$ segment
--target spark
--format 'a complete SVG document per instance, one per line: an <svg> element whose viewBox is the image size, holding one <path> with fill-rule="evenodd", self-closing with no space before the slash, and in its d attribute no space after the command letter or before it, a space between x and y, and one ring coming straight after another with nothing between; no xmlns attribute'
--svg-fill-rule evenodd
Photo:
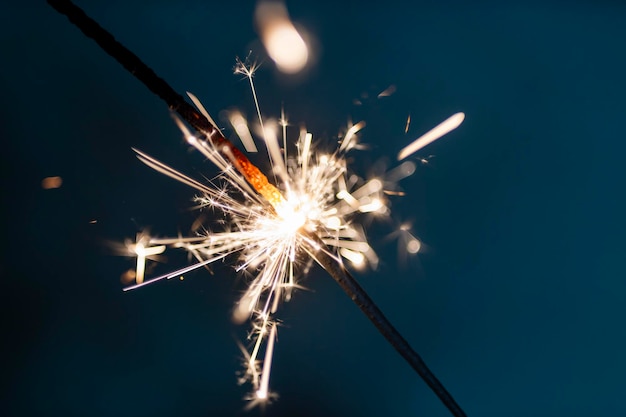
<svg viewBox="0 0 626 417"><path fill-rule="evenodd" d="M237 134L241 140L247 152L251 152L255 153L258 152L251 133L249 129L246 121L240 111L235 110L228 113L228 119Z"/></svg>
<svg viewBox="0 0 626 417"><path fill-rule="evenodd" d="M399 236L400 236L399 243L405 247L407 253L411 254L415 254L419 252L422 247L421 241L411 233L411 223L404 223L400 225L398 232Z"/></svg>
<svg viewBox="0 0 626 417"><path fill-rule="evenodd" d="M166 245L150 246L150 239L148 235L143 233L138 233L134 244L127 243L127 246L129 253L133 254L137 257L136 266L135 279L137 284L142 284L144 280L146 259L150 259L150 258L162 253L166 250Z"/></svg>

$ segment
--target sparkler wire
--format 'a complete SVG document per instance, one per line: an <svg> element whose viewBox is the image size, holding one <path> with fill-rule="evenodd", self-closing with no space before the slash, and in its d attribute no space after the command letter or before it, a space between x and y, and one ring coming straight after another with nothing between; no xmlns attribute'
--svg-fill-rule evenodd
<svg viewBox="0 0 626 417"><path fill-rule="evenodd" d="M455 417L466 417L465 413L439 380L427 366L421 357L391 323L367 293L345 267L332 258L326 251L321 250L314 255L316 260L329 274L368 318L393 347L401 355L438 397L441 401Z"/></svg>
<svg viewBox="0 0 626 417"><path fill-rule="evenodd" d="M242 174L258 192L271 203L275 203L276 193L280 193L254 165L231 143L203 115L199 113L179 94L133 53L125 47L80 8L68 0L47 0L48 4L60 13L64 15L88 37L94 40L98 45L145 85L151 91L163 100L175 112L198 131L204 134L213 145L229 159L234 155ZM331 256L325 246L317 236L305 233L312 243L307 250L315 259L340 286L379 331L426 383L455 417L467 416L442 384L429 369L423 360L395 328L365 291L339 261Z"/></svg>

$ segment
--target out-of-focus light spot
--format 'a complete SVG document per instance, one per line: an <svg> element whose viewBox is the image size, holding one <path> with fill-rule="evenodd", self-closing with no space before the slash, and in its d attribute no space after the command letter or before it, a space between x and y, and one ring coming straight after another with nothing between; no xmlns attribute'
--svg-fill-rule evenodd
<svg viewBox="0 0 626 417"><path fill-rule="evenodd" d="M62 178L59 176L56 176L52 177L47 177L43 179L41 184L43 189L53 189L60 188L62 184Z"/></svg>
<svg viewBox="0 0 626 417"><path fill-rule="evenodd" d="M236 324L241 324L245 322L249 318L251 314L249 307L249 305L241 300L234 310L232 316L232 321Z"/></svg>
<svg viewBox="0 0 626 417"><path fill-rule="evenodd" d="M228 118L235 131L240 138L247 152L252 152L256 153L258 151L256 147L248 126L247 122L239 110L234 110L228 113Z"/></svg>
<svg viewBox="0 0 626 417"><path fill-rule="evenodd" d="M421 248L421 242L414 238L412 238L407 242L406 249L409 253L414 254L418 253Z"/></svg>
<svg viewBox="0 0 626 417"><path fill-rule="evenodd" d="M134 282L136 277L136 271L132 269L128 269L128 270L121 274L120 279L121 283L125 285L130 284Z"/></svg>
<svg viewBox="0 0 626 417"><path fill-rule="evenodd" d="M390 86L380 93L379 93L377 97L379 98L386 97L390 96L396 92L396 86L394 85L390 85Z"/></svg>
<svg viewBox="0 0 626 417"><path fill-rule="evenodd" d="M364 267L365 263L365 257L362 253L353 251L349 249L345 248L340 248L340 254L351 262L355 268L359 269Z"/></svg>
<svg viewBox="0 0 626 417"><path fill-rule="evenodd" d="M375 212L379 210L383 207L383 204L381 200L377 198L372 198L374 199L368 199L368 201L359 207L359 211L363 212L364 213Z"/></svg>
<svg viewBox="0 0 626 417"><path fill-rule="evenodd" d="M275 62L279 70L284 73L293 74L297 73L304 69L309 59L309 49L306 43L289 18L287 10L285 6L282 2L274 1L260 1L257 5L255 13L255 19L258 26L262 42L272 60Z"/></svg>

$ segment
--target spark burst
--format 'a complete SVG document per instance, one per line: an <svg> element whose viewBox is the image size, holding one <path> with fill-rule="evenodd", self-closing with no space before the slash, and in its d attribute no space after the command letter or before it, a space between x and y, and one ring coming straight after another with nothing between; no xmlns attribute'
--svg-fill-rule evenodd
<svg viewBox="0 0 626 417"><path fill-rule="evenodd" d="M93 39L199 132L200 136L192 135L180 118L174 117L188 143L218 167L220 175L206 184L189 177L141 151L134 149L139 159L150 167L199 191L195 199L199 206L221 211L228 220L226 228L219 232L207 230L194 236L163 239L152 238L146 233L138 234L136 244L126 244L128 251L137 257L136 284L125 289L129 290L164 279L175 277L233 255L238 255L237 271L248 271L253 278L234 311L236 321L252 320L251 350L243 349L245 360L242 382L249 381L254 389L250 397L251 406L265 403L275 396L269 389L270 371L278 325L273 316L281 300L289 300L300 279L315 261L327 271L392 345L421 377L455 416L466 415L422 360L343 266L343 258L358 268L368 263L375 268L377 258L359 225L358 217L364 214L388 214L386 195L403 195L394 184L414 172L415 164L408 160L381 177L364 180L349 172L345 155L358 146L358 133L364 126L363 122L351 125L343 136L337 149L330 153L318 152L313 145L311 134L302 129L297 137L294 156L288 153L285 115L281 115L283 147L278 144L277 124L262 121L252 78L255 68L239 63L235 71L249 77L263 139L267 149L276 186L225 137L196 97L187 93L200 112L196 111L161 78L69 0L47 0L53 7L64 14L88 36ZM145 260L162 253L166 248L183 248L195 257L196 263L165 275L144 280ZM463 121L464 113L457 113L404 148L398 155L398 160L403 159L457 127ZM410 238L409 252L419 251L419 242L403 227L400 232ZM238 134L250 130L242 128L240 117L230 119ZM247 149L256 149L247 134L244 142Z"/></svg>
<svg viewBox="0 0 626 417"><path fill-rule="evenodd" d="M136 149L137 157L148 166L178 181L194 188L200 194L194 198L199 208L209 208L221 211L227 219L227 229L217 232L208 230L196 236L183 238L149 239L148 245L163 249L164 245L186 250L197 259L195 264L167 274L144 281L138 272L138 283L125 289L130 290L161 280L174 277L238 253L237 272L247 271L253 278L237 304L233 315L236 322L252 321L252 350L247 354L243 381L250 381L254 389L254 402L270 399L269 376L277 325L274 316L281 300L290 300L293 289L298 288L300 279L305 275L318 251L323 250L340 262L342 257L358 269L367 265L376 268L378 258L366 239L357 218L364 214L388 214L389 209L385 195L396 191L398 181L414 172L415 164L408 160L381 177L364 180L350 173L345 155L358 145L358 133L365 125L362 121L349 127L336 150L330 153L319 152L314 148L312 134L302 128L297 136L294 155L279 146L277 123L262 121L253 82L254 68L239 61L235 72L245 75L249 80L272 171L279 185L277 190L265 179L253 189L243 173L242 161L228 149L192 135L180 119L175 119L187 142L218 167L220 175L208 184L201 183ZM138 259L145 260L144 251L150 251L142 234L141 253L137 252L139 272L145 269ZM189 94L201 113L212 120L196 97ZM269 189L264 197L256 188ZM259 359L264 349L265 360ZM288 143L286 135L282 141Z"/></svg>

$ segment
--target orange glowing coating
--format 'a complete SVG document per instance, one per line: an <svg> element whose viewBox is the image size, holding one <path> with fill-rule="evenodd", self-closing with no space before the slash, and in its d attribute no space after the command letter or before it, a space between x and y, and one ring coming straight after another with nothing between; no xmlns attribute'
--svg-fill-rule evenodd
<svg viewBox="0 0 626 417"><path fill-rule="evenodd" d="M186 114L178 113L189 123L199 131L204 133L208 141L225 157L229 160L237 170L255 190L259 194L264 197L275 209L286 201L280 192L274 185L269 182L267 178L235 145L225 138L221 131L216 128L214 124L210 123L207 117L206 109L201 114L191 109L187 109ZM184 133L186 137L193 137L180 121L176 122Z"/></svg>
<svg viewBox="0 0 626 417"><path fill-rule="evenodd" d="M275 208L285 202L281 193L274 185L270 183L265 175L233 144L221 134L218 130L219 135L214 136L208 135L208 138L218 151L233 163L233 165L237 170L255 190L259 194L263 197Z"/></svg>
<svg viewBox="0 0 626 417"><path fill-rule="evenodd" d="M265 175L238 149L228 141L226 140L222 145L230 151L235 159L235 165L238 170L245 178L251 186L275 208L285 201L281 193L274 185L270 183Z"/></svg>

